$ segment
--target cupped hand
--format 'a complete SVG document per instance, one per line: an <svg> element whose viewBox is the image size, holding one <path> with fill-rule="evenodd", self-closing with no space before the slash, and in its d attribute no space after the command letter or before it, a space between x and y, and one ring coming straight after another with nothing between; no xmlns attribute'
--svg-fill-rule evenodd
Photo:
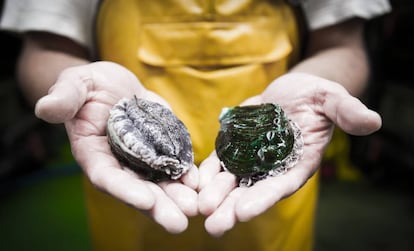
<svg viewBox="0 0 414 251"><path fill-rule="evenodd" d="M93 185L99 189L138 209L142 210L171 233L178 233L183 231L187 228L188 222L187 216L192 216L198 213L197 196L195 190L198 185L198 170L194 167L178 181L164 182L158 184L141 179L138 175L121 166L111 153L106 134L106 125L110 108L122 97L130 98L134 95L169 106L162 98L144 88L132 73L120 65L107 62L97 62L86 65L69 68L61 73L56 83L50 88L49 93L37 102L35 112L38 117L50 123L64 123L70 142L73 155Z"/></svg>
<svg viewBox="0 0 414 251"><path fill-rule="evenodd" d="M299 162L284 174L279 176L266 178L247 188L237 186L235 176L221 170L220 163L214 152L200 165L199 200L199 209L201 213L208 216L205 222L205 228L210 234L218 236L229 230L239 221L247 221L267 210L280 200L292 194L305 184L308 179L317 171L325 148L330 141L334 126L338 126L346 132L353 135L367 135L381 128L381 118L377 113L369 109L356 98L350 95L340 84L305 73L289 73L275 80L261 95L253 97L242 104L278 103L283 108L290 119L297 123L301 130L304 143L302 156Z"/></svg>

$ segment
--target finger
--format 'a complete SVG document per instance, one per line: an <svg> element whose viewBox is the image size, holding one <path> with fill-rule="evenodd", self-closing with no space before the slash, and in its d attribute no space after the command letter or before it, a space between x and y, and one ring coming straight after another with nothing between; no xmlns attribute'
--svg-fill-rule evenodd
<svg viewBox="0 0 414 251"><path fill-rule="evenodd" d="M341 84L309 74L296 72L287 74L275 80L262 94L263 100L276 100L283 104L292 104L292 98L303 103L303 100L309 99L308 102L312 103L317 107L322 106L322 110L316 109L322 114L326 115L329 119L348 133L356 135L365 135L373 132L377 130L381 127L381 117L376 113L368 109L357 99L349 94L349 93ZM289 95L281 95L285 92L290 90L296 90L295 94Z"/></svg>
<svg viewBox="0 0 414 251"><path fill-rule="evenodd" d="M90 171L86 173L86 174L93 184L99 189L107 193L129 205L138 209L144 210L148 210L152 208L155 202L155 198L152 192L148 188L142 180L138 179L134 176L120 169L110 166L104 166L104 170L92 172Z"/></svg>
<svg viewBox="0 0 414 251"><path fill-rule="evenodd" d="M78 141L72 143L72 150L76 159L84 171L86 175L95 186L101 190L138 209L147 210L151 209L155 203L155 198L153 193L147 186L144 181L137 178L138 177L129 172L122 170L117 160L106 153L109 151L109 147L106 141L106 137L89 137L88 140L79 139Z"/></svg>
<svg viewBox="0 0 414 251"><path fill-rule="evenodd" d="M72 149L77 160L83 168L87 176L96 187L130 205L141 210L149 210L149 213L156 222L161 225L168 231L172 233L178 233L184 231L188 225L188 221L186 217L177 206L164 192L159 186L151 182L139 179L137 175L132 174L131 172L122 170L119 165L118 161L108 154L109 147L106 143L106 137L91 137L85 138L81 138L73 142Z"/></svg>
<svg viewBox="0 0 414 251"><path fill-rule="evenodd" d="M369 109L356 98L350 97L340 101L337 105L336 110L335 124L336 124L348 133L355 135L367 135L376 131L381 127L381 118L379 114Z"/></svg>
<svg viewBox="0 0 414 251"><path fill-rule="evenodd" d="M210 156L201 163L199 169L199 190L200 190L210 183L213 178L221 171L221 166L220 161L217 156L215 152L213 152Z"/></svg>
<svg viewBox="0 0 414 251"><path fill-rule="evenodd" d="M251 187L249 187L237 202L235 209L237 217L239 221L247 221L264 212L282 199L292 194L302 187L306 182L315 172L319 161L316 153L308 153L306 157L304 154L302 161L300 162L285 173L274 177L269 177L256 183Z"/></svg>
<svg viewBox="0 0 414 251"><path fill-rule="evenodd" d="M376 131L381 127L381 118L379 114L369 109L358 99L352 96L341 86L335 83L330 83L326 88L326 95L319 95L323 98L322 102L324 112L328 118L346 132L355 135L366 135Z"/></svg>
<svg viewBox="0 0 414 251"><path fill-rule="evenodd" d="M216 211L206 219L205 224L205 228L209 234L217 237L221 236L225 232L229 230L236 224L237 220L235 213L235 205L237 200L245 190L245 188L237 188L231 192Z"/></svg>
<svg viewBox="0 0 414 251"><path fill-rule="evenodd" d="M199 172L198 168L194 165L188 170L188 172L182 176L181 181L187 186L195 190L198 188L199 182Z"/></svg>
<svg viewBox="0 0 414 251"><path fill-rule="evenodd" d="M73 118L82 105L85 103L87 96L89 86L92 84L92 79L89 72L82 69L86 66L78 66L80 67L69 68L61 73L57 81L50 89L48 94L39 100L36 105L35 110L36 116L50 123L61 123Z"/></svg>
<svg viewBox="0 0 414 251"><path fill-rule="evenodd" d="M68 68L61 73L55 85L51 87L48 94L39 100L36 105L35 112L38 117L52 123L61 123L74 117L80 108L90 99L100 99L100 103L113 104L121 97L131 97L135 94L140 96L145 90L138 80L135 75L124 67L115 63L102 61L85 65Z"/></svg>
<svg viewBox="0 0 414 251"><path fill-rule="evenodd" d="M214 178L214 179L199 192L199 209L201 213L205 215L209 215L215 211L225 198L236 186L236 180L235 176L228 172L219 172Z"/></svg>
<svg viewBox="0 0 414 251"><path fill-rule="evenodd" d="M188 216L193 216L197 215L198 211L198 196L195 190L192 189L178 182L164 182L159 184L163 189L168 196L172 199L183 213Z"/></svg>
<svg viewBox="0 0 414 251"><path fill-rule="evenodd" d="M171 198L169 198L161 188L157 185L151 182L147 182L148 185L154 194L155 194L156 200L154 207L150 210L150 214L155 221L166 229L170 233L177 234L183 232L187 228L188 224L188 219L178 207Z"/></svg>

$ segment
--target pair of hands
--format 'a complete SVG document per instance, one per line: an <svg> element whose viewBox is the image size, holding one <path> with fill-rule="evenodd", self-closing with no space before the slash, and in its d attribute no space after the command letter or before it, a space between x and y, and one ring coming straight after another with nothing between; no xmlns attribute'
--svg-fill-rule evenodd
<svg viewBox="0 0 414 251"><path fill-rule="evenodd" d="M246 100L243 104L255 104L273 102L280 104L291 119L297 123L301 129L304 142L303 156L296 166L283 175L265 179L248 188L237 187L234 175L221 171L219 160L213 152L199 167L194 167L178 181L162 182L158 184L140 179L136 174L121 166L111 153L106 136L106 123L109 109L122 97L131 97L135 94L139 97L168 105L161 97L145 89L133 74L118 64L106 62L98 62L86 65L70 68L62 72L54 86L50 89L48 94L37 102L35 112L38 117L50 123L64 123L71 145L73 155L89 179L97 188L146 213L171 233L180 233L187 228L188 218L199 213L206 215L205 228L210 234L218 236L230 229L239 221L247 221L265 211L281 199L294 193L316 172L325 148L330 140L334 125L337 125L346 132L355 135L367 135L379 129L381 125L381 119L378 114L368 109L357 99L353 97L339 84L304 73L290 73L274 81L262 94Z"/></svg>

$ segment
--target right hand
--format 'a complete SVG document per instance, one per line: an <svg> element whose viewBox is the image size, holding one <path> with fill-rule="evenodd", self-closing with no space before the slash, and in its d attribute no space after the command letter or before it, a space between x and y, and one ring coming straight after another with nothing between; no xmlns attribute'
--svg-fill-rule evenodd
<svg viewBox="0 0 414 251"><path fill-rule="evenodd" d="M344 132L354 135L368 135L378 130L381 126L381 117L376 112L369 109L360 101L348 93L342 85L310 74L300 73L288 73L272 82L264 92L245 101L242 105L247 105L267 103L277 103L282 106L288 117L300 127L304 143L302 156L295 166L283 174L261 180L251 187L237 187L236 177L232 174L222 170L219 159L215 153L211 154L200 166L200 176L199 209L202 214L208 216L205 222L206 229L211 235L218 236L233 228L236 223L248 221L264 212L284 198L290 196L303 186L313 175L319 167L323 156L324 150L330 141L335 125L341 128Z"/></svg>
<svg viewBox="0 0 414 251"><path fill-rule="evenodd" d="M171 233L178 233L183 231L187 228L188 222L187 216L193 216L197 214L198 210L196 189L198 185L198 169L194 166L178 181L155 183L141 179L137 174L122 166L112 154L107 142L106 129L106 124L111 107L120 99L124 97L131 98L134 94L138 97L154 101L169 106L164 99L154 93L145 89L134 75L125 68L117 64L106 62L98 62L85 65L69 68L61 73L56 83L50 88L49 93L37 102L35 112L38 117L50 123L64 123L70 142L73 155L93 185L99 189L138 209L142 210Z"/></svg>

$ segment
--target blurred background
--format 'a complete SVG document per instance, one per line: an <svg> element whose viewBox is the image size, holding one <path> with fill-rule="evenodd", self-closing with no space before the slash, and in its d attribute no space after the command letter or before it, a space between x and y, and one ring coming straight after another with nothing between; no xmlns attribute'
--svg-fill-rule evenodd
<svg viewBox="0 0 414 251"><path fill-rule="evenodd" d="M410 251L414 250L414 141L414 78L412 70L414 63L414 2L407 0L393 0L393 13L368 22L366 30L366 40L373 71L369 86L363 100L371 108L379 112L383 119L383 129L369 137L350 137L337 130L334 142L327 150L321 169L321 185L317 216L315 251L331 250L398 251ZM21 45L20 37L4 32L0 33L0 127L0 250L89 250L90 246L85 206L82 188L82 176L79 168L72 159L63 127L57 125L49 125L35 118L31 107L26 105L17 85L15 75L15 64Z"/></svg>

